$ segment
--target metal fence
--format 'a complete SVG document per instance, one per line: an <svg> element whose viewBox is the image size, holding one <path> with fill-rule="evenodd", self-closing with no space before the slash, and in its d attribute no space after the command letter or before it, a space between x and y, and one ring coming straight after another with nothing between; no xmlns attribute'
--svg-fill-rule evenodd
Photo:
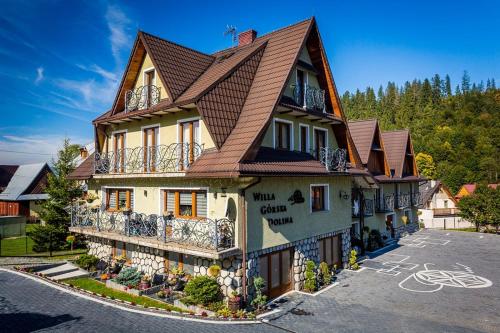
<svg viewBox="0 0 500 333"><path fill-rule="evenodd" d="M93 208L86 205L74 205L69 208L71 215L71 226L92 229L101 232L109 232L130 237L138 237L157 240L164 242L175 242L202 248L221 250L234 247L235 243L235 225L234 221L224 218L219 219L199 218L181 218L170 216L152 214L148 215L135 212L124 211L110 212L97 208Z"/></svg>

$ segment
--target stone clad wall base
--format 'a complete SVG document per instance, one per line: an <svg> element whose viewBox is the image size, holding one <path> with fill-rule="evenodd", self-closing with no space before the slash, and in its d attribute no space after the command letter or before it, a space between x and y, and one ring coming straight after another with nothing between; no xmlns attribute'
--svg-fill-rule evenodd
<svg viewBox="0 0 500 333"><path fill-rule="evenodd" d="M219 277L217 279L224 296L230 296L232 292L236 290L240 295L242 292L242 278L243 274L242 263L242 256L234 256L221 260L217 260L202 258L201 257L195 258L194 265L194 276L203 275L208 275L208 270L210 266L217 265L221 268Z"/></svg>
<svg viewBox="0 0 500 333"><path fill-rule="evenodd" d="M395 229L395 238L397 239L402 237L406 235L407 234L411 234L419 230L419 224L416 222L412 222L414 223L408 223L407 225L403 225L396 228Z"/></svg>

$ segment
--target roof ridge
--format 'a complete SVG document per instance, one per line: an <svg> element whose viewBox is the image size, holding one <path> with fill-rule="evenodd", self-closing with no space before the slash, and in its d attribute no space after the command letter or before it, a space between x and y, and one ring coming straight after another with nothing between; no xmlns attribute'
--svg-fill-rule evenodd
<svg viewBox="0 0 500 333"><path fill-rule="evenodd" d="M352 120L348 120L348 123L361 122L365 122L374 121L378 122L378 119L376 118L370 118L368 119L360 119Z"/></svg>
<svg viewBox="0 0 500 333"><path fill-rule="evenodd" d="M388 133L403 132L409 132L409 129L400 129L398 130L382 131L382 133Z"/></svg>
<svg viewBox="0 0 500 333"><path fill-rule="evenodd" d="M312 16L308 18L280 28L267 32L257 37L254 41L255 42L260 39L269 37L269 35L276 33L281 31L301 24L314 19L316 17ZM219 53L231 51L229 50L237 50L237 49L245 47L252 44L253 42L250 44L248 44L240 46L238 45L219 50L212 53L213 57L214 56Z"/></svg>
<svg viewBox="0 0 500 333"><path fill-rule="evenodd" d="M214 58L216 57L212 55L195 49L194 48L183 45L158 36L141 30L139 30L139 33L141 33L163 41L171 44L177 46L181 47L185 49L190 50L192 51L208 57Z"/></svg>

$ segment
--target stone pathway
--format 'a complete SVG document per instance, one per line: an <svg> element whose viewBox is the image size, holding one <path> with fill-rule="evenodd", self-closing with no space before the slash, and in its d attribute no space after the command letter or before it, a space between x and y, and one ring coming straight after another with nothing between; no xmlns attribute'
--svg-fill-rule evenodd
<svg viewBox="0 0 500 333"><path fill-rule="evenodd" d="M63 261L52 260L42 257L0 257L0 266L13 266L20 265L41 264L52 264L57 263Z"/></svg>

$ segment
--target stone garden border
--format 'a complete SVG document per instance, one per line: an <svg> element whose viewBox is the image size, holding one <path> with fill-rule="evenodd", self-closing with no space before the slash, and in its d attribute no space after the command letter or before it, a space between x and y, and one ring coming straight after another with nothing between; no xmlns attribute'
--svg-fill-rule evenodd
<svg viewBox="0 0 500 333"><path fill-rule="evenodd" d="M6 272L27 278L66 293L98 303L116 308L125 311L143 314L153 316L179 320L183 320L206 323L217 324L262 324L261 320L230 318L217 317L217 318L204 317L200 315L183 314L176 311L170 311L157 308L148 307L146 308L140 305L136 305L126 301L122 301L112 300L111 298L88 291L71 287L68 284L51 280L46 277L40 276L30 273L0 267L0 271Z"/></svg>

